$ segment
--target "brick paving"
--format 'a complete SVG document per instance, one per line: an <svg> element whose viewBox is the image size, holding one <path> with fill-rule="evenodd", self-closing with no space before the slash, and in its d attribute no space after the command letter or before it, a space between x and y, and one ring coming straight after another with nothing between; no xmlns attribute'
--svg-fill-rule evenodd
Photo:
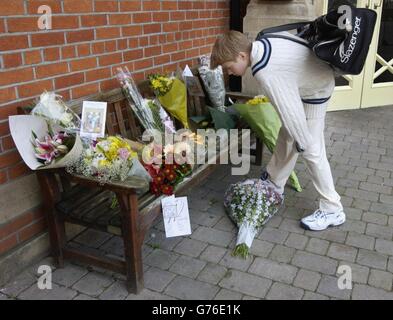
<svg viewBox="0 0 393 320"><path fill-rule="evenodd" d="M50 256L26 270L0 290L0 300L13 299L124 299L132 300L145 299L226 299L230 300L251 299L393 299L392 285L393 275L393 107L383 107L360 110L331 112L327 115L325 136L328 155L337 189L341 196L348 219L344 225L319 232L306 231L300 228L298 220L317 207L317 196L302 161L298 161L296 169L304 191L300 194L287 187L285 205L281 211L270 220L254 241L251 250L252 255L246 260L232 257L230 253L235 244L237 230L227 216L222 205L223 192L229 184L244 178L230 175L230 166L223 165L200 186L189 193L190 214L193 232L190 236L166 239L162 222L159 218L146 235L143 253L145 280L145 288L139 295L129 294L125 288L123 275L90 266L67 263L64 269L54 269ZM120 238L95 231L86 231L74 239L75 245L82 243L112 255L122 256L122 242ZM39 290L37 286L37 267L42 264L51 265L54 271L52 275L53 285L51 290ZM340 290L338 284L339 266L349 266L352 271L352 288ZM247 177L257 177L260 171L259 167L253 166ZM265 165L271 155L267 152L264 158Z"/></svg>

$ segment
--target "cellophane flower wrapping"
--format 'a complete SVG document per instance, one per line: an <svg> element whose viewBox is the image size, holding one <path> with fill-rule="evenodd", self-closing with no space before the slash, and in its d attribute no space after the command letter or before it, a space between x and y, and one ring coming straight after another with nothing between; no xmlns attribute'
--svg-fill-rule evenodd
<svg viewBox="0 0 393 320"><path fill-rule="evenodd" d="M224 197L224 204L229 216L239 228L236 245L232 255L247 258L254 238L261 228L279 209L283 201L283 195L273 188L264 184L262 180L258 179L250 179L230 185Z"/></svg>
<svg viewBox="0 0 393 320"><path fill-rule="evenodd" d="M68 132L76 133L80 131L81 121L79 116L69 108L67 106L63 101L61 96L56 94L53 92L46 92L46 91L41 94L39 102L36 105L31 111L31 115L39 116L47 120L50 125L58 125L64 130Z"/></svg>
<svg viewBox="0 0 393 320"><path fill-rule="evenodd" d="M210 69L210 58L207 56L200 56L199 61L201 66L198 69L202 82L210 100L213 108L220 108L221 111L224 111L226 93L223 72L221 65L214 70Z"/></svg>
<svg viewBox="0 0 393 320"><path fill-rule="evenodd" d="M151 99L146 99L148 102L149 107L151 110L156 127L159 128L160 132L164 133L169 134L175 133L176 130L174 124L172 120L168 114L162 106L159 100L156 97L156 99L149 100Z"/></svg>
<svg viewBox="0 0 393 320"><path fill-rule="evenodd" d="M127 99L130 106L132 110L136 116L138 120L145 130L157 130L162 133L164 133L164 126L162 122L161 117L158 106L151 100L143 98L138 89L137 85L133 79L131 74L127 68L123 69L118 67L117 77L121 85L124 94Z"/></svg>

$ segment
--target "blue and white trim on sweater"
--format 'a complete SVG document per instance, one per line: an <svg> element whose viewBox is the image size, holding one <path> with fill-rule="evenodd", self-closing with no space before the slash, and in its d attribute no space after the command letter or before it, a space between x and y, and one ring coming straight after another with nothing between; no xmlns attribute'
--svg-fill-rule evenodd
<svg viewBox="0 0 393 320"><path fill-rule="evenodd" d="M254 77L256 73L264 68L265 68L268 63L272 52L271 45L270 41L267 39L260 39L262 40L257 40L262 43L263 47L263 55L261 59L255 64L252 67L252 73Z"/></svg>

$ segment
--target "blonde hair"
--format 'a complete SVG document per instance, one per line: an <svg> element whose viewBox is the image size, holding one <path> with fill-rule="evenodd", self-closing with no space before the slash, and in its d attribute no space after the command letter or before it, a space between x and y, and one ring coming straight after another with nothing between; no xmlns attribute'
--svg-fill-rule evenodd
<svg viewBox="0 0 393 320"><path fill-rule="evenodd" d="M242 33L237 31L231 30L225 34L218 37L213 47L211 55L211 68L214 69L220 65L226 62L231 61L235 61L240 52L251 53L252 44L250 40Z"/></svg>

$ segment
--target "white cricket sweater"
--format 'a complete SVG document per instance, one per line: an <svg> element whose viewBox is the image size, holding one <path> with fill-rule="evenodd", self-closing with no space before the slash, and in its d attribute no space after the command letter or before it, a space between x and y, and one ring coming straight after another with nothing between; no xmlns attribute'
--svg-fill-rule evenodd
<svg viewBox="0 0 393 320"><path fill-rule="evenodd" d="M305 118L312 118L321 117L326 111L326 106L335 86L334 72L330 66L316 57L312 50L303 45L290 40L278 38L269 38L253 42L250 56L252 73L259 83L262 91L270 100L278 112L283 124L290 134L299 145L300 149L306 149L311 142L311 138ZM303 40L286 32L280 32L281 34Z"/></svg>

